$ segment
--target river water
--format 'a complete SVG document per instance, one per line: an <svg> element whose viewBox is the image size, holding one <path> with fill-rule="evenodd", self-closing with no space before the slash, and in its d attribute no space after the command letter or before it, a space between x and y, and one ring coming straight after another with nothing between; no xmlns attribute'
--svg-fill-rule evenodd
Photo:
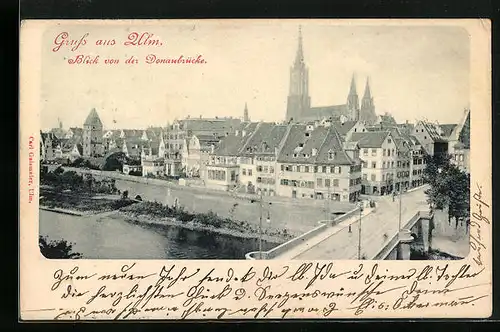
<svg viewBox="0 0 500 332"><path fill-rule="evenodd" d="M45 236L52 240L64 239L73 243L73 251L81 253L86 259L243 259L246 253L257 250L258 246L258 239L245 239L199 231L193 231L173 226L146 226L129 223L115 216L104 217L90 216L81 217L40 210L40 235ZM278 245L263 241L263 249L267 250Z"/></svg>

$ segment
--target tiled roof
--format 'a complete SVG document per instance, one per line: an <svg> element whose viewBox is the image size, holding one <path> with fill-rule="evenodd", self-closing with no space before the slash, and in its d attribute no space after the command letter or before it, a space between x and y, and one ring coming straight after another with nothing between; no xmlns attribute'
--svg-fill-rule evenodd
<svg viewBox="0 0 500 332"><path fill-rule="evenodd" d="M450 137L450 136L457 125L458 124L441 124L440 126L443 134L441 135L447 138Z"/></svg>
<svg viewBox="0 0 500 332"><path fill-rule="evenodd" d="M436 142L441 142L445 141L445 137L442 136L442 129L436 124L424 121L421 122L423 126L429 134L432 140Z"/></svg>
<svg viewBox="0 0 500 332"><path fill-rule="evenodd" d="M383 114L385 115L380 115L380 121L383 123L389 124L393 124L396 125L396 122L393 116L389 114Z"/></svg>
<svg viewBox="0 0 500 332"><path fill-rule="evenodd" d="M241 124L241 120L234 118L208 119L202 119L192 118L190 119L185 119L179 121L182 126L193 135L204 134L211 134L216 133L224 135L231 132Z"/></svg>
<svg viewBox="0 0 500 332"><path fill-rule="evenodd" d="M83 155L83 145L79 143L77 144L76 145L77 149L80 155Z"/></svg>
<svg viewBox="0 0 500 332"><path fill-rule="evenodd" d="M353 133L351 137L351 141L358 142L359 148L380 148L387 137L391 133L387 131L373 131L375 132L369 131L371 132L359 133Z"/></svg>
<svg viewBox="0 0 500 332"><path fill-rule="evenodd" d="M287 129L287 125L277 125L274 123L263 123L265 122L259 124L259 125L253 134L249 138L245 144L240 151L240 154L244 156L249 156L261 154L275 154L275 148L278 148L285 134Z"/></svg>
<svg viewBox="0 0 500 332"><path fill-rule="evenodd" d="M238 132L232 133L222 139L221 140L216 147L214 153L218 156L235 156L239 155L240 150L251 136L257 127L258 123L254 122L243 124L238 127ZM246 134L243 137L243 132Z"/></svg>
<svg viewBox="0 0 500 332"><path fill-rule="evenodd" d="M334 126L318 126L311 130L306 130L308 125L298 124L293 124L291 128L278 157L279 162L318 164L324 164L324 163L341 165L344 164L352 164L352 160L346 154L342 147L342 142L339 135ZM328 157L329 152L335 153L335 158L331 161Z"/></svg>
<svg viewBox="0 0 500 332"><path fill-rule="evenodd" d="M356 125L357 121L346 121L342 123L343 122L337 121L333 121L332 124L340 135L344 136Z"/></svg>
<svg viewBox="0 0 500 332"><path fill-rule="evenodd" d="M86 119L84 123L85 126L98 126L102 127L102 123L97 112L95 108L93 108L90 112Z"/></svg>

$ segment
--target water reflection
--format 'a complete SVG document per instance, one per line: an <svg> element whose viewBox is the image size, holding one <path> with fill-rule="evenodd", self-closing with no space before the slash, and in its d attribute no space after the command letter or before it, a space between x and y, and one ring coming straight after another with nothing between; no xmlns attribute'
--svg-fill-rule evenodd
<svg viewBox="0 0 500 332"><path fill-rule="evenodd" d="M92 259L244 259L244 254L258 249L258 239L243 239L225 235L216 235L206 231L193 231L173 226L154 226L131 223L116 217L79 217L40 210L40 235L46 235L51 239L59 239L63 238L74 243L74 250L83 254L85 258ZM264 251L277 245L263 241Z"/></svg>

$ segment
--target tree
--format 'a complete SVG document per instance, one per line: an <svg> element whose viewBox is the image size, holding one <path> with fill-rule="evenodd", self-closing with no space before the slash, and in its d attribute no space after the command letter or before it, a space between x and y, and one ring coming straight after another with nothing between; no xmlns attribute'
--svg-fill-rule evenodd
<svg viewBox="0 0 500 332"><path fill-rule="evenodd" d="M424 170L424 180L430 184L430 188L425 192L428 196L428 201L432 208L442 209L448 206L448 219L455 218L455 227L458 227L459 221L468 219L470 212L470 176L451 163L450 160L451 156L441 154L437 154L433 156L425 156L426 166Z"/></svg>
<svg viewBox="0 0 500 332"><path fill-rule="evenodd" d="M73 252L73 243L69 243L63 239L57 241L55 240L50 240L45 236L39 236L39 247L41 252L43 256L49 259L78 259L82 258L82 254L77 252Z"/></svg>

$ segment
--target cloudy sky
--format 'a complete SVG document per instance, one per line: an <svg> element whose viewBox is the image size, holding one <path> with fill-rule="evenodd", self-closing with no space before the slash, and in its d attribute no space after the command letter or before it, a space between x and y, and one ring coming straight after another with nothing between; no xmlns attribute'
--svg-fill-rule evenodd
<svg viewBox="0 0 500 332"><path fill-rule="evenodd" d="M387 26L343 24L339 26L333 21L302 22L291 21L234 21L221 24L215 21L197 22L173 21L160 25L122 26L78 26L60 25L45 31L42 54L42 129L56 126L58 117L62 120L64 127L81 126L91 108L96 108L106 128L140 128L152 125L164 125L171 120L189 115L196 117L232 116L241 117L247 101L251 120L280 121L284 120L289 84L289 71L297 49L298 26L302 25L305 60L309 69L310 93L313 107L345 103L352 74L357 78L358 94L362 97L366 79L369 77L377 113L391 112L398 121L426 118L444 123L458 122L464 108L469 106L469 38L466 30L458 27L433 26ZM196 57L201 54L207 63L202 65L146 64L144 60L148 54L154 54L159 58ZM154 38L161 40L162 46L123 46L128 34L135 31L152 33ZM88 32L87 43L74 51L65 46L53 53L55 38L60 32L68 32L70 39L78 40ZM79 55L99 55L100 63L96 65L69 65L67 60ZM96 40L115 40L115 46L96 46ZM139 65L124 64L125 59L133 55L139 60ZM104 64L106 58L120 59L119 65Z"/></svg>

